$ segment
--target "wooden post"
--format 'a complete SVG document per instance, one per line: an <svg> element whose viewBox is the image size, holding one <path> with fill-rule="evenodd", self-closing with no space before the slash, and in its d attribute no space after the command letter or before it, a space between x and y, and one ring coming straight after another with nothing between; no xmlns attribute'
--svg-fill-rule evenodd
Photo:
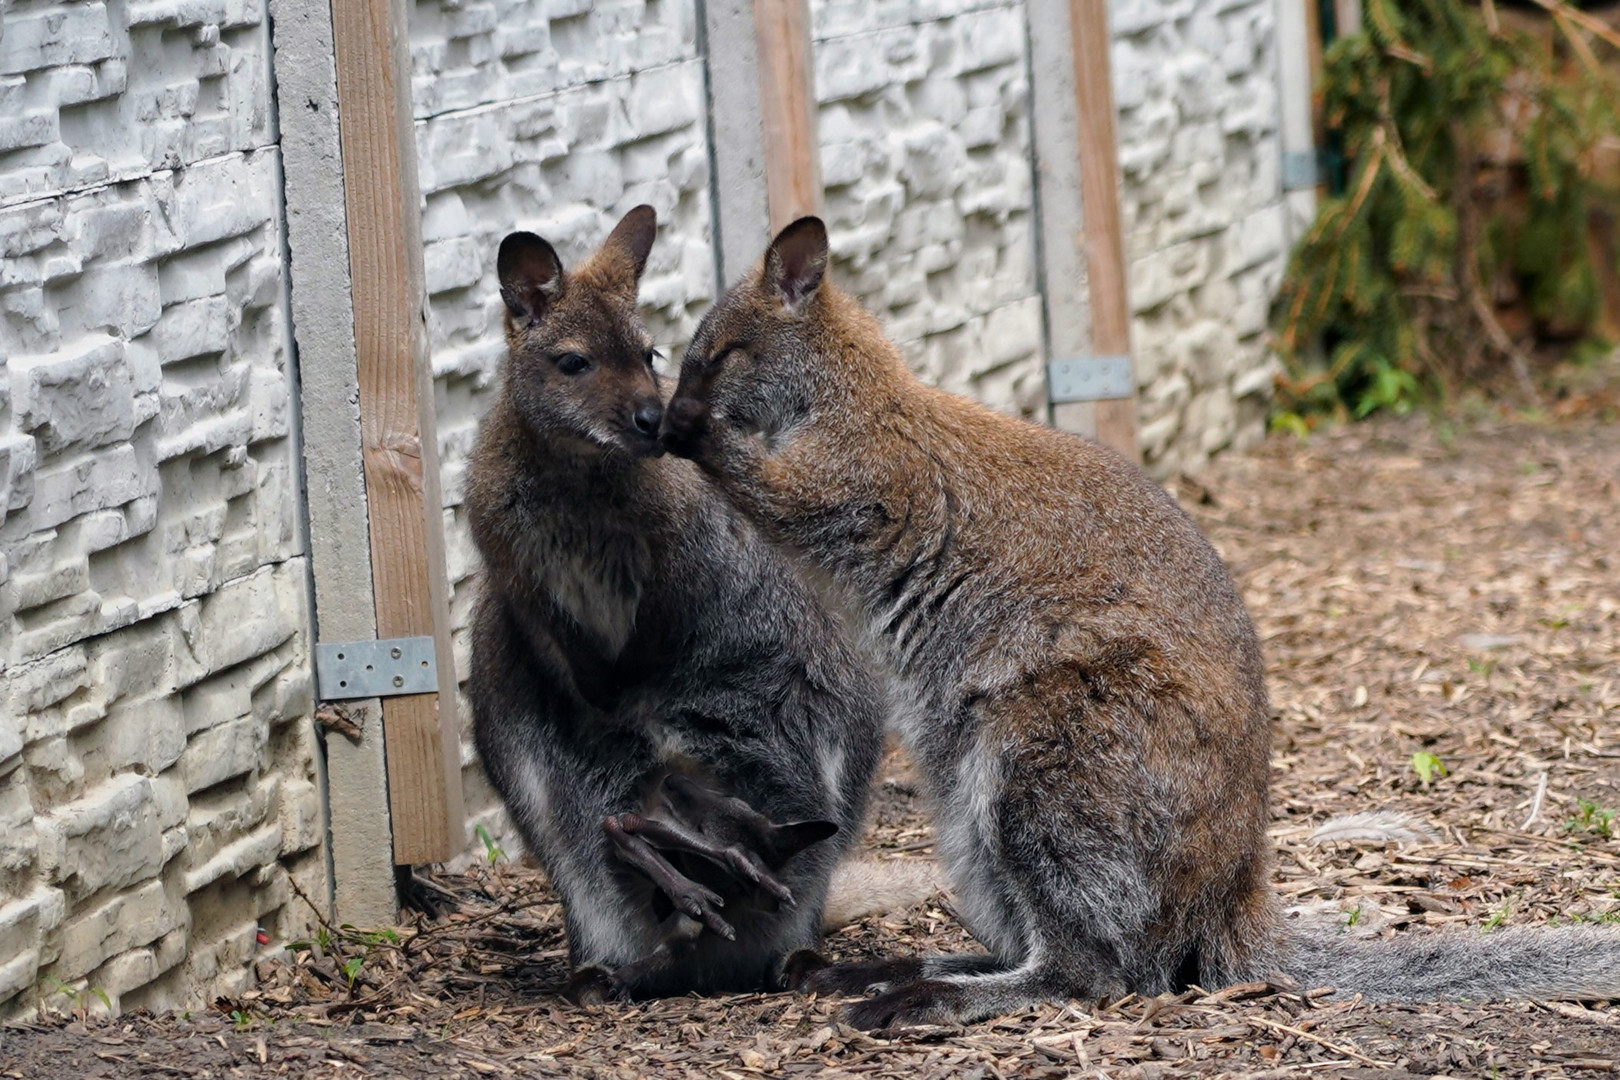
<svg viewBox="0 0 1620 1080"><path fill-rule="evenodd" d="M1118 194L1119 172L1114 101L1111 87L1110 38L1105 0L1070 0L1069 7L1079 145L1081 198L1083 209L1083 248L1090 294L1091 350L1095 356L1130 356L1130 313ZM1137 406L1133 384L1130 396L1083 403L1094 410L1095 438L1133 459L1137 458Z"/></svg>
<svg viewBox="0 0 1620 1080"><path fill-rule="evenodd" d="M764 166L770 227L772 234L800 216L821 213L823 202L813 66L807 0L754 0L754 26L757 43L760 113L764 145Z"/></svg>
<svg viewBox="0 0 1620 1080"><path fill-rule="evenodd" d="M1334 0L1333 4L1335 15L1335 37L1347 37L1361 32L1363 9L1361 0Z"/></svg>
<svg viewBox="0 0 1620 1080"><path fill-rule="evenodd" d="M380 638L433 636L439 692L384 698L382 704L395 864L441 861L459 852L464 840L455 667L450 645L448 599L432 380L426 340L426 303L410 88L406 6L403 0L334 0L333 21L362 438L362 456L368 504L377 633Z"/></svg>
<svg viewBox="0 0 1620 1080"><path fill-rule="evenodd" d="M1327 136L1321 91L1322 83L1324 37L1319 0L1303 0L1305 17L1306 53L1309 84L1312 142L1319 150L1327 146ZM1315 193L1317 202L1325 201L1331 195L1327 170L1323 168L1319 172Z"/></svg>
<svg viewBox="0 0 1620 1080"><path fill-rule="evenodd" d="M1318 121L1320 116L1314 93L1321 65L1320 40L1314 29L1317 0L1279 0L1274 44L1278 55L1278 77L1280 96L1279 136L1282 148L1281 185L1290 210L1290 239L1299 234L1314 215L1316 193L1323 178L1320 166Z"/></svg>
<svg viewBox="0 0 1620 1080"><path fill-rule="evenodd" d="M300 430L316 640L345 641L377 637L358 399L358 385L330 0L270 0L290 271L290 299L300 395ZM380 701L373 699L348 703L361 724L359 738L326 733L324 774L332 880L330 920L365 927L392 925L399 917Z"/></svg>

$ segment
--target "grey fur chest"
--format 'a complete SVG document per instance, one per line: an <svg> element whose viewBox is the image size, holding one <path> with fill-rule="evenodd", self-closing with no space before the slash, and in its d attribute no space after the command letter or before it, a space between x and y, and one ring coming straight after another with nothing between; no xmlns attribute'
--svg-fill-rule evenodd
<svg viewBox="0 0 1620 1080"><path fill-rule="evenodd" d="M516 538L516 549L531 583L599 644L605 657L618 658L633 634L643 593L655 567L651 546L646 537L608 520L591 521L578 518L553 519L539 522Z"/></svg>

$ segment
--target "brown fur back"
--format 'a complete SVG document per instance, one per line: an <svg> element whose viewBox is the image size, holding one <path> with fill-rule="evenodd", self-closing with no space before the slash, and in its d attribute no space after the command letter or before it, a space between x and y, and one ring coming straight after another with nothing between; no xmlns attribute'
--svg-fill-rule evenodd
<svg viewBox="0 0 1620 1080"><path fill-rule="evenodd" d="M801 221L780 235L756 272L715 306L694 338L665 421L665 445L696 460L743 513L826 575L843 591L910 698L900 732L932 790L942 853L965 920L1003 966L993 981L924 990L900 1014L960 1019L1052 994L1155 993L1192 980L1211 985L1264 972L1277 958L1279 937L1268 887L1268 709L1258 642L1227 570L1184 513L1137 468L1096 444L1012 418L918 383L869 313L822 278L826 237Z"/></svg>

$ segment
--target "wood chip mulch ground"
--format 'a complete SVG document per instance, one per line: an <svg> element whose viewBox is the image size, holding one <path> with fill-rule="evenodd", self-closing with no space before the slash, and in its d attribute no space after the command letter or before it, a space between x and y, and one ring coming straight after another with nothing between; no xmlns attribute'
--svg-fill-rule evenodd
<svg viewBox="0 0 1620 1080"><path fill-rule="evenodd" d="M1484 932L1501 923L1620 920L1620 626L1620 425L1495 425L1449 433L1423 422L1390 420L1319 435L1307 444L1280 437L1176 489L1236 571L1267 647L1275 706L1277 882L1289 905L1334 909L1349 933ZM880 1038L838 1025L833 1002L786 995L674 1000L582 1011L557 998L566 960L556 903L536 871L506 863L427 879L445 910L375 935L343 933L261 968L261 989L192 1017L68 1017L0 1031L0 1076L31 1079L138 1076L542 1076L643 1077L869 1076L879 1078L1092 1076L1115 1077L1587 1077L1620 1074L1620 1003L1402 1006L1329 1001L1309 988L1260 984L1155 999L1056 1004L984 1024ZM828 941L839 956L960 947L964 939L944 901L844 930ZM927 857L928 833L901 760L886 764L869 846L897 857ZM1330 817L1376 811L1375 829L1408 833L1407 842L1311 839Z"/></svg>

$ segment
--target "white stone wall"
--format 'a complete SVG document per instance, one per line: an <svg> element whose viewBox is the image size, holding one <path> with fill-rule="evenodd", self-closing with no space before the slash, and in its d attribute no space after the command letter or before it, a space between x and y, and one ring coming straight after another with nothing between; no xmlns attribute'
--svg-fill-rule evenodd
<svg viewBox="0 0 1620 1080"><path fill-rule="evenodd" d="M1291 236L1281 187L1275 0L1112 0L1110 7L1125 232L1143 453L1148 466L1159 474L1196 469L1214 453L1261 437L1273 372L1264 343L1270 305L1286 264Z"/></svg>
<svg viewBox="0 0 1620 1080"><path fill-rule="evenodd" d="M459 671L466 673L466 628L476 587L477 561L461 517L465 464L502 355L493 253L505 232L523 227L547 236L570 262L590 250L622 212L641 200L658 207L662 228L641 293L658 338L673 361L714 292L702 67L694 0L533 1L418 0L411 19L415 103L445 506ZM1046 401L1041 299L1036 263L1026 34L1055 31L1029 26L1023 0L810 0L825 207L840 280L877 312L923 378L1006 411L1044 418ZM1268 302L1286 256L1278 182L1272 0L1115 0L1112 10L1127 235L1144 450L1155 471L1196 468L1209 454L1260 435L1269 372L1261 337ZM465 742L469 842L478 823L500 838L511 834Z"/></svg>
<svg viewBox="0 0 1620 1080"><path fill-rule="evenodd" d="M35 2L11 5L0 28L0 1019L76 995L93 1008L197 1004L245 985L261 926L273 944L307 932L308 912L291 896L289 872L317 895L325 891L306 640L307 619L282 265L279 163L270 122L267 32L258 2Z"/></svg>
<svg viewBox="0 0 1620 1080"><path fill-rule="evenodd" d="M1041 305L1036 276L1024 6L1017 0L921 0L875 4L866 0L810 0L825 204L838 278L875 310L923 379L1014 413L1044 417L1046 401Z"/></svg>
<svg viewBox="0 0 1620 1080"><path fill-rule="evenodd" d="M811 0L826 209L840 276L878 313L923 378L1009 411L1044 415L1045 387L1040 301L1034 260L1025 34L1068 33L1067 26L1033 27L1020 0ZM1270 306L1291 242L1280 188L1275 0L1112 0L1110 7L1122 190L1143 452L1148 467L1161 474L1196 467L1223 448L1246 445L1261 436L1273 371L1263 341Z"/></svg>
<svg viewBox="0 0 1620 1080"><path fill-rule="evenodd" d="M477 559L462 514L466 464L504 352L494 256L504 235L519 228L535 232L554 243L567 266L589 253L625 211L643 202L657 209L660 229L641 287L641 302L659 346L673 364L715 292L702 62L697 51L697 15L694 0L548 0L470 4L462 0L418 0L410 18L427 286L431 302L429 326L436 385L442 479L458 673L467 676L467 628L476 594ZM463 744L469 849L483 851L472 831L482 823L498 838L510 835L496 799L477 765L469 734Z"/></svg>
<svg viewBox="0 0 1620 1080"><path fill-rule="evenodd" d="M282 191L263 1L15 0L0 27L0 1017L19 1015L63 992L117 1007L189 1005L242 986L254 955L308 931L289 874L313 897L325 892L307 605L282 234ZM653 203L662 225L641 293L656 335L673 362L715 290L704 79L697 0L417 0L410 23L430 324L459 671L478 569L461 514L467 456L502 357L493 254L506 231L531 228L577 261L631 205ZM811 0L826 210L841 278L878 312L924 378L1013 412L1041 416L1046 392L1031 172L1027 34L1024 0ZM1155 469L1185 468L1257 434L1268 375L1261 340L1267 307L1286 254L1278 166L1273 0L1114 0L1115 64L1144 446ZM466 744L468 826L509 832Z"/></svg>

